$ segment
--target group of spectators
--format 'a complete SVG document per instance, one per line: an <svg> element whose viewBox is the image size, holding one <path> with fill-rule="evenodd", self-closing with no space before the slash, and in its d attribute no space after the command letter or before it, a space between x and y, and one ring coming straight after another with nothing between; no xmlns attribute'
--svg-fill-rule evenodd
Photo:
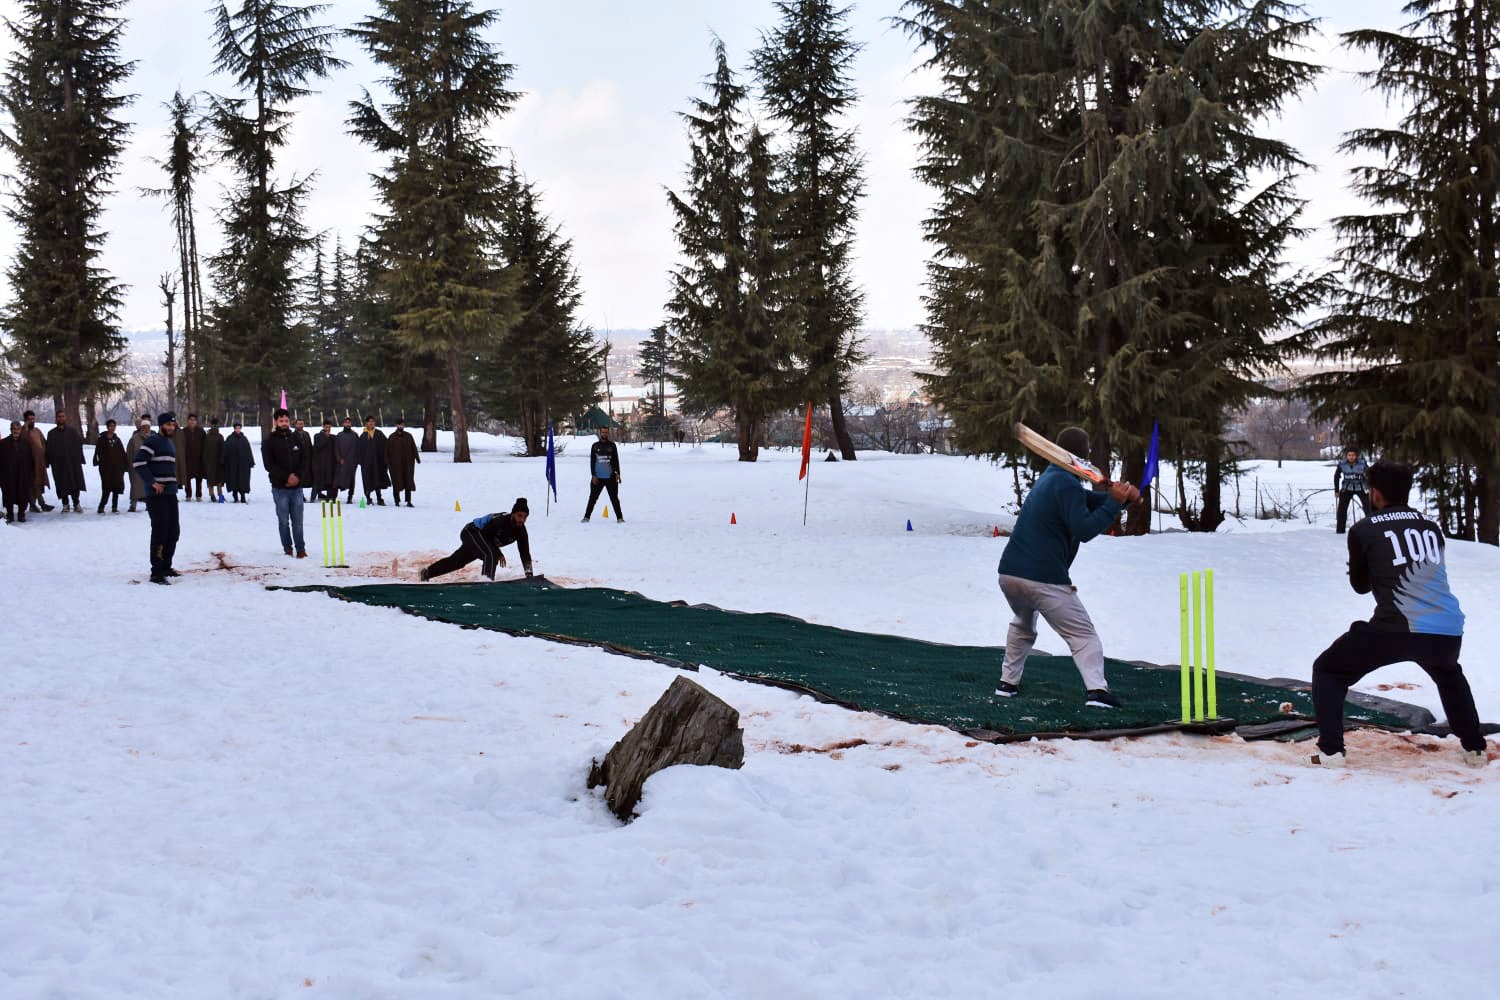
<svg viewBox="0 0 1500 1000"><path fill-rule="evenodd" d="M389 438L377 428L371 415L360 432L346 416L341 433L334 434L332 420L325 419L320 434L310 435L299 418L293 430L309 463L301 482L309 500L334 499L343 491L352 504L357 483L369 503L385 506L384 490L393 490L393 504L412 507L416 464L421 463L417 443L400 419ZM22 421L11 421L9 435L0 440L0 497L6 509L6 523L24 523L29 515L56 511L45 492L52 488L65 512L83 513L80 496L88 491L85 475L84 438L62 409L55 414L55 427L45 434L35 424L35 412L27 410ZM175 486L184 501L247 503L257 460L241 423L235 422L226 437L216 416L203 428L196 414L189 414L184 425L174 430ZM153 435L152 416L142 413L128 441L122 439L112 418L96 440L92 462L100 478L97 514L119 513L120 498L128 492L128 512L134 513L146 500L146 485L135 466L141 446Z"/></svg>

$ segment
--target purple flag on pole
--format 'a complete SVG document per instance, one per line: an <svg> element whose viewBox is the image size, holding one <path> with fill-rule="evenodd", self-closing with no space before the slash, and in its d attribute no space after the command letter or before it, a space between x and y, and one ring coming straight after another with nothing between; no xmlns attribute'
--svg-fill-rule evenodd
<svg viewBox="0 0 1500 1000"><path fill-rule="evenodd" d="M553 499L557 499L556 480L556 470L553 425L549 422L546 452L545 474L547 483L551 489Z"/></svg>
<svg viewBox="0 0 1500 1000"><path fill-rule="evenodd" d="M1144 477L1140 489L1144 494L1157 475L1159 459L1159 426L1154 420L1152 435L1146 459L1146 467Z"/></svg>

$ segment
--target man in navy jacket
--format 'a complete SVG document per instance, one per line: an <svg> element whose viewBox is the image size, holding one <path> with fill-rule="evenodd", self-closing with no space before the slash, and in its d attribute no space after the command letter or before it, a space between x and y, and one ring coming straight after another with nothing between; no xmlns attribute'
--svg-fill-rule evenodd
<svg viewBox="0 0 1500 1000"><path fill-rule="evenodd" d="M1068 645L1086 687L1086 705L1113 709L1121 703L1107 688L1102 644L1068 574L1080 545L1103 531L1116 521L1123 506L1139 498L1139 491L1129 483L1112 483L1107 493L1087 490L1075 476L1060 468L1050 465L1029 493L999 562L999 585L1014 615L1008 631L1007 646L996 696L1011 697L1019 694L1025 662L1037 639L1036 624L1038 613ZM1078 456L1088 456L1089 438L1081 428L1069 427L1060 434L1056 443Z"/></svg>

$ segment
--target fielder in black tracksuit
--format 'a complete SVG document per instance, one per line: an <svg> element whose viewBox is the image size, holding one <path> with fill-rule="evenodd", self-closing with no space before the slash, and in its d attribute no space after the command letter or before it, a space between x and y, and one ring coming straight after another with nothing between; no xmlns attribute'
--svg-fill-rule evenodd
<svg viewBox="0 0 1500 1000"><path fill-rule="evenodd" d="M529 512L526 498L518 498L510 513L486 514L468 523L460 532L461 546L450 555L435 562L421 571L420 578L425 581L453 572L477 560L482 561L482 574L493 581L497 564L504 567L505 561L501 549L512 542L516 543L526 577L532 577L533 573L528 534L525 525Z"/></svg>
<svg viewBox="0 0 1500 1000"><path fill-rule="evenodd" d="M1407 467L1381 461L1367 471L1376 511L1348 531L1349 580L1356 593L1374 593L1376 608L1370 622L1356 622L1316 659L1313 668L1313 693L1319 729L1318 749L1329 756L1343 751L1343 703L1349 687L1379 667L1399 662L1415 662L1435 681L1450 728L1466 751L1484 750L1485 745L1473 697L1459 660L1465 618L1447 580L1445 541L1440 527L1406 504L1412 477Z"/></svg>
<svg viewBox="0 0 1500 1000"><path fill-rule="evenodd" d="M624 520L619 500L618 487L621 479L618 448L609 438L609 428L603 427L598 430L599 439L591 446L589 457L591 479L589 498L582 521L589 521L601 491L607 490L610 502L614 507L618 522Z"/></svg>

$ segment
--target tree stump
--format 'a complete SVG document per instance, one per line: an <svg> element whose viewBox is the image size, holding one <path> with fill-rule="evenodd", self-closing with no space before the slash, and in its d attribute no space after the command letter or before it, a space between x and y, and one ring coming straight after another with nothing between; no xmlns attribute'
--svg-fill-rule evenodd
<svg viewBox="0 0 1500 1000"><path fill-rule="evenodd" d="M678 676L654 706L639 721L607 754L602 762L595 761L588 777L588 788L606 785L605 799L610 809L624 822L632 819L646 780L657 771L678 764L713 765L737 769L744 763L743 735L737 710L693 681Z"/></svg>

